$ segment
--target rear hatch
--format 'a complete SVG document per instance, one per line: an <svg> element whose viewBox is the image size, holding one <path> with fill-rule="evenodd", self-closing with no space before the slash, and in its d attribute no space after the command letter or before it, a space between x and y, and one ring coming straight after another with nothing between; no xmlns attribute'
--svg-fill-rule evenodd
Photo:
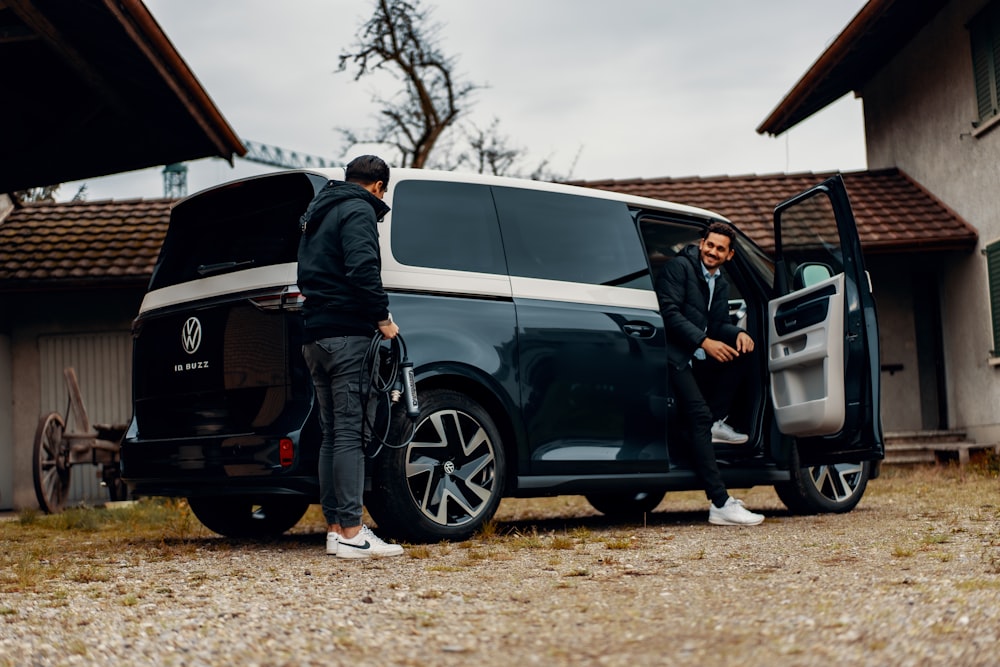
<svg viewBox="0 0 1000 667"><path fill-rule="evenodd" d="M224 438L239 435L278 435L298 430L307 416L311 397L308 373L300 357L301 321L297 311L302 302L294 287L299 218L316 191L327 181L323 176L290 171L229 184L195 195L175 206L147 294L134 327L133 392L135 422L133 434L138 441Z"/></svg>

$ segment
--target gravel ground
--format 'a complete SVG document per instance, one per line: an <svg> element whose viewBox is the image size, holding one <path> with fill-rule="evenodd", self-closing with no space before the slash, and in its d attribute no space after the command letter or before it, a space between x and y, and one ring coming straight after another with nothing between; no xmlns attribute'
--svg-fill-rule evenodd
<svg viewBox="0 0 1000 667"><path fill-rule="evenodd" d="M178 538L175 526L159 537L109 540L91 531L72 536L73 548L26 544L19 521L0 522L0 535L10 556L0 592L0 665L510 665L972 665L1000 664L1000 500L996 476L927 470L887 474L873 483L858 509L846 515L789 516L770 488L739 493L769 518L757 528L712 527L700 494L669 494L659 509L634 526L607 522L578 498L504 501L494 532L460 544L411 545L403 558L345 562L323 554L323 536L315 507L289 537L262 544L221 539L194 527Z"/></svg>

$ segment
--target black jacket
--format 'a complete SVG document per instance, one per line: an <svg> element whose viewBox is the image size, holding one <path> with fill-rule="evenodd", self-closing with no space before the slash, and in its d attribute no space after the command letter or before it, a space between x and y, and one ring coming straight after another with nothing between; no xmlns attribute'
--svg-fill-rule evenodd
<svg viewBox="0 0 1000 667"><path fill-rule="evenodd" d="M665 264L657 278L655 286L664 323L669 363L679 368L688 363L696 350L707 337L720 340L734 346L740 329L731 323L728 304L729 287L725 277L721 274L716 278L710 313L708 306L709 289L703 276L698 245L689 245L674 258Z"/></svg>
<svg viewBox="0 0 1000 667"><path fill-rule="evenodd" d="M298 286L304 297L305 338L307 342L327 337L351 335L373 335L379 321L388 318L388 299L381 282L381 264L377 223L390 210L386 204L359 185L337 181L329 181L311 202L300 220L303 233L298 248Z"/></svg>

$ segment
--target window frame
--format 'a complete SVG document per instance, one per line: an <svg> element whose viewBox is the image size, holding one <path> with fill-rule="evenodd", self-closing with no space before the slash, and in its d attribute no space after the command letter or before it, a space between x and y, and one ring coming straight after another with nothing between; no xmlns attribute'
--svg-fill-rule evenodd
<svg viewBox="0 0 1000 667"><path fill-rule="evenodd" d="M967 25L969 34L977 119L972 124L974 129L986 129L1000 122L1000 64L1000 0L994 0L972 18Z"/></svg>
<svg viewBox="0 0 1000 667"><path fill-rule="evenodd" d="M987 279L988 292L989 296L993 339L993 348L990 352L990 365L1000 365L1000 238L985 245L982 253L986 259Z"/></svg>

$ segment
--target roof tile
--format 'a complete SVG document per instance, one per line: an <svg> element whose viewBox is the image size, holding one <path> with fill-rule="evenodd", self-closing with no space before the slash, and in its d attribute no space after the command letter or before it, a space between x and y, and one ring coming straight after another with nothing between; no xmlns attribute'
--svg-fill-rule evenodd
<svg viewBox="0 0 1000 667"><path fill-rule="evenodd" d="M868 253L906 252L973 248L978 238L977 230L899 169L873 171L843 172L843 176L864 250ZM769 246L772 233L774 206L836 174L836 172L786 174L589 181L580 181L573 184L682 203L708 209L727 217L741 230L765 248Z"/></svg>

